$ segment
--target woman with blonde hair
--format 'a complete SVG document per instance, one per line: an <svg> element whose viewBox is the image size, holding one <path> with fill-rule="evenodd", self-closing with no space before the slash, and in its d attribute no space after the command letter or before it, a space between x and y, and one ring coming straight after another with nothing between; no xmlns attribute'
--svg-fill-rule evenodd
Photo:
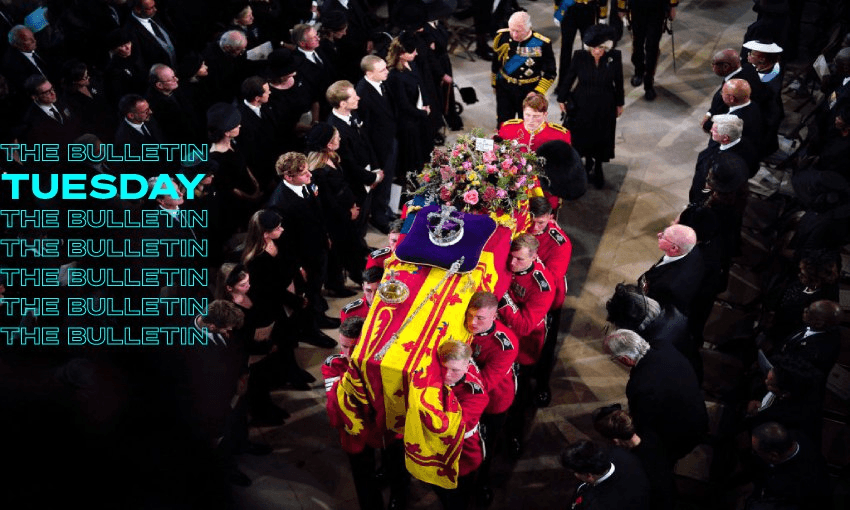
<svg viewBox="0 0 850 510"><path fill-rule="evenodd" d="M361 209L343 173L339 155L340 133L328 123L320 122L312 127L307 136L306 143L308 152L307 163L312 175L312 180L318 187L318 196L332 243L328 271L328 280L340 282L336 287L343 287L345 279L341 271L345 269L350 279L359 285L362 285L362 272L364 268L368 248L360 232Z"/></svg>

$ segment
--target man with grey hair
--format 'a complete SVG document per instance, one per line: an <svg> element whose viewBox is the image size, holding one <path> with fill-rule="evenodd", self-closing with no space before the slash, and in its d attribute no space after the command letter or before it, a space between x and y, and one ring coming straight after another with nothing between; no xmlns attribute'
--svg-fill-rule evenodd
<svg viewBox="0 0 850 510"><path fill-rule="evenodd" d="M522 103L528 93L534 91L544 95L554 82L556 75L556 63L550 39L537 32L533 31L530 17L527 12L520 11L512 14L508 22L508 27L498 31L494 39L493 46L495 57L492 61L491 72L491 84L496 95L498 126L508 120L522 115Z"/></svg>
<svg viewBox="0 0 850 510"><path fill-rule="evenodd" d="M187 143L196 142L201 134L201 130L192 122L195 117L190 104L186 103L185 96L178 92L179 81L173 69L166 64L154 64L149 70L149 87L146 93L146 98L151 108L156 114L156 119L162 130L166 140L170 143Z"/></svg>
<svg viewBox="0 0 850 510"><path fill-rule="evenodd" d="M721 114L713 117L713 124L711 129L712 143L698 155L696 166L689 197L691 203L702 203L707 199L706 182L709 171L716 165L718 153L732 154L736 159L740 159L741 167L746 166L748 173L748 177L752 177L759 169L759 157L756 149L750 141L742 138L744 127L744 120L737 116L729 114Z"/></svg>
<svg viewBox="0 0 850 510"><path fill-rule="evenodd" d="M626 387L629 411L632 416L638 435L653 434L661 440L668 462L673 463L691 451L704 438L708 428L708 418L697 377L691 365L677 350L666 344L654 349L639 335L632 330L619 329L603 339L603 349L615 360L630 368L629 380Z"/></svg>
<svg viewBox="0 0 850 510"><path fill-rule="evenodd" d="M248 43L246 35L240 30L225 31L218 39L208 43L202 54L203 61L207 64L209 75L217 78L209 83L212 87L210 101L215 102L220 101L230 103L238 94L242 80L249 74L246 69L248 65L245 53Z"/></svg>
<svg viewBox="0 0 850 510"><path fill-rule="evenodd" d="M0 68L12 88L12 92L19 93L23 92L25 80L33 75L38 74L58 82L58 77L53 73L53 69L37 52L37 42L31 30L23 25L16 25L8 32L8 40L9 46L4 54Z"/></svg>

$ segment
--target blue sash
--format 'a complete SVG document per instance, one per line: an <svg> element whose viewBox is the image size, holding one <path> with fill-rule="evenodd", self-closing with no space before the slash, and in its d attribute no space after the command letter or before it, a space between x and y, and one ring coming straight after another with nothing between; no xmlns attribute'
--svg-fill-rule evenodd
<svg viewBox="0 0 850 510"><path fill-rule="evenodd" d="M554 13L554 17L559 23L562 22L567 10L571 6L575 4L575 0L563 0L558 7Z"/></svg>
<svg viewBox="0 0 850 510"><path fill-rule="evenodd" d="M529 57L521 55L517 53L508 60L503 67L503 71L508 75L510 75L520 67ZM544 42L540 39L533 36L530 42L523 47L532 48L541 47ZM564 0L568 2L572 0ZM517 49L519 50L519 45Z"/></svg>

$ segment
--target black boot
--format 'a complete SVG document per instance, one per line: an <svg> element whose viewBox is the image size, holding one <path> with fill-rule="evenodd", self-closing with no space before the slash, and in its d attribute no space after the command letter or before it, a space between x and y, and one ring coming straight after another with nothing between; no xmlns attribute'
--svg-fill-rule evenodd
<svg viewBox="0 0 850 510"><path fill-rule="evenodd" d="M604 176L602 168L602 162L598 160L595 163L594 172L592 178L592 182L597 189L602 189L604 186Z"/></svg>
<svg viewBox="0 0 850 510"><path fill-rule="evenodd" d="M490 61L494 58L494 53L492 48L488 42L488 35L485 34L481 35L476 35L476 47L475 54L479 57L484 60Z"/></svg>

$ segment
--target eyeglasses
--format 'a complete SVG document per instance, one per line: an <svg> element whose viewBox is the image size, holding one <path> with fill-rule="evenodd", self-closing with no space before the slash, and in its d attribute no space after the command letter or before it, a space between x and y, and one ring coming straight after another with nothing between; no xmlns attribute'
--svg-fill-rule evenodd
<svg viewBox="0 0 850 510"><path fill-rule="evenodd" d="M39 91L38 90L37 95L45 95L53 93L55 93L55 88L52 87L48 89L43 91Z"/></svg>

